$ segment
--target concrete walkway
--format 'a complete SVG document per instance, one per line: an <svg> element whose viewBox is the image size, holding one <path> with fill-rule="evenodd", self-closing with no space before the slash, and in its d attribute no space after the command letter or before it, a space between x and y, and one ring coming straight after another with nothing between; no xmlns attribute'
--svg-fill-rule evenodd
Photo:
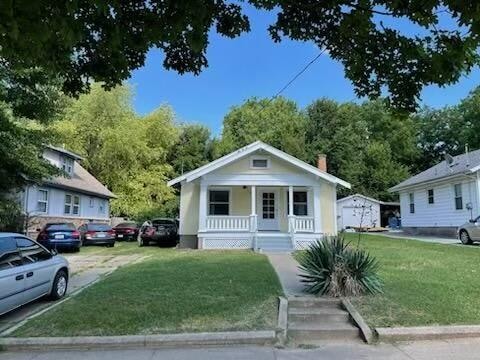
<svg viewBox="0 0 480 360"><path fill-rule="evenodd" d="M453 238L445 238L432 236L414 235L409 235L402 232L397 232L369 233L366 232L365 235L382 236L391 238L396 239L408 239L420 241L424 242L433 243L453 245L461 245L460 240Z"/></svg>
<svg viewBox="0 0 480 360"><path fill-rule="evenodd" d="M110 273L119 267L133 262L140 261L143 256L137 255L111 255L103 256L95 255L61 254L69 261L71 273L67 294L68 295L78 292L103 276ZM31 316L39 312L55 305L57 303L42 299L36 301L23 306L0 317L0 335L6 335L5 333Z"/></svg>
<svg viewBox="0 0 480 360"><path fill-rule="evenodd" d="M290 296L303 296L306 294L303 291L304 285L301 281L301 277L298 276L299 272L298 266L298 262L294 259L291 253L265 253L276 272L279 278L284 291L285 295Z"/></svg>
<svg viewBox="0 0 480 360"><path fill-rule="evenodd" d="M239 347L183 349L164 349L158 350L148 349L134 350L72 351L0 353L0 359L5 360L104 360L196 360L296 360L355 360L359 359L384 360L454 360L458 359L467 360L479 359L480 349L480 339L466 339L464 340L437 341L391 344L368 345L355 343L327 343L315 349L304 350L300 349L277 349L270 347Z"/></svg>

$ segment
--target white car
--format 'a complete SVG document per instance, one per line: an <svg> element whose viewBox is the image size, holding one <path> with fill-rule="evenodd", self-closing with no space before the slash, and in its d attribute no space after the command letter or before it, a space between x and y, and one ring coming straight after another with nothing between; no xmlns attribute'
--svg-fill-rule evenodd
<svg viewBox="0 0 480 360"><path fill-rule="evenodd" d="M47 296L54 300L62 299L65 296L67 289L69 277L69 266L68 262L64 257L57 255L56 251L51 252L36 242L23 235L14 233L0 233L0 315L39 298Z"/></svg>
<svg viewBox="0 0 480 360"><path fill-rule="evenodd" d="M475 219L473 219L466 223L462 225L458 228L458 236L462 243L466 245L478 241L480 242L480 216Z"/></svg>

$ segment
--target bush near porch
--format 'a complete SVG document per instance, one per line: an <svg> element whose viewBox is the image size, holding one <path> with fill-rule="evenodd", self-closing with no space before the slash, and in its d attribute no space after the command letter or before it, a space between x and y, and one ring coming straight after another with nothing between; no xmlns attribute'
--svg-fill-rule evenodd
<svg viewBox="0 0 480 360"><path fill-rule="evenodd" d="M153 256L143 262L121 268L108 277L48 312L30 321L15 332L12 336L63 336L147 334L181 332L218 331L262 329L275 329L277 319L277 298L282 292L277 276L265 256L245 251L181 251L155 247L139 248L134 244L121 243L112 251L122 253L139 251ZM108 255L109 249L89 248L86 253L93 252Z"/></svg>
<svg viewBox="0 0 480 360"><path fill-rule="evenodd" d="M361 246L367 249L380 263L379 274L384 282L384 294L380 295L352 298L353 303L372 328L373 327L440 325L465 324L480 324L480 246L459 246L427 243L413 240L395 239L380 236L362 235ZM356 245L358 234L346 234L346 238Z"/></svg>

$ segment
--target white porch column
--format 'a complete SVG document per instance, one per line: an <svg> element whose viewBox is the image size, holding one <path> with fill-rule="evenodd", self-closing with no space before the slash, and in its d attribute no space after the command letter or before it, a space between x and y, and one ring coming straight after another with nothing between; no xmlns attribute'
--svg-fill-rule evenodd
<svg viewBox="0 0 480 360"><path fill-rule="evenodd" d="M203 232L206 231L206 226L207 206L208 184L201 183L200 188L199 209L199 232Z"/></svg>
<svg viewBox="0 0 480 360"><path fill-rule="evenodd" d="M293 205L293 186L289 186L288 189L288 200L289 198L288 204L289 202L288 211L288 219L289 231L290 233L294 232L294 225L293 220L294 222Z"/></svg>
<svg viewBox="0 0 480 360"><path fill-rule="evenodd" d="M252 185L251 188L251 203L250 224L250 231L252 234L252 246L254 251L257 251L258 246L257 245L256 233L257 231L257 224L256 203L256 186Z"/></svg>
<svg viewBox="0 0 480 360"><path fill-rule="evenodd" d="M321 205L320 186L313 186L313 206L314 228L314 232L317 233L322 233L322 224Z"/></svg>

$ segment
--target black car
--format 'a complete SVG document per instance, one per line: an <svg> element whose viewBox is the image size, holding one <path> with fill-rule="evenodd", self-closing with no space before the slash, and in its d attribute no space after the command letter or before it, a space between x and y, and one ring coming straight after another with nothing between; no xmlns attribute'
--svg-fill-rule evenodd
<svg viewBox="0 0 480 360"><path fill-rule="evenodd" d="M113 247L115 244L115 233L111 226L101 223L92 223L94 222L84 224L79 227L80 237L83 245L105 245L108 247Z"/></svg>
<svg viewBox="0 0 480 360"><path fill-rule="evenodd" d="M171 246L175 246L178 242L178 228L176 220L172 219L164 218L159 219L155 219L150 221L148 225L142 226L140 236L138 241L140 246L146 246L153 242L159 245Z"/></svg>
<svg viewBox="0 0 480 360"><path fill-rule="evenodd" d="M129 241L133 241L137 240L139 234L140 228L135 222L124 222L126 223L121 223L114 227L113 229L115 232L115 236L117 241L123 241L121 240Z"/></svg>
<svg viewBox="0 0 480 360"><path fill-rule="evenodd" d="M80 234L73 223L63 223L60 222L56 223L47 223L40 231L37 237L38 242L49 250L54 249L71 249L75 251L79 250L81 246Z"/></svg>

